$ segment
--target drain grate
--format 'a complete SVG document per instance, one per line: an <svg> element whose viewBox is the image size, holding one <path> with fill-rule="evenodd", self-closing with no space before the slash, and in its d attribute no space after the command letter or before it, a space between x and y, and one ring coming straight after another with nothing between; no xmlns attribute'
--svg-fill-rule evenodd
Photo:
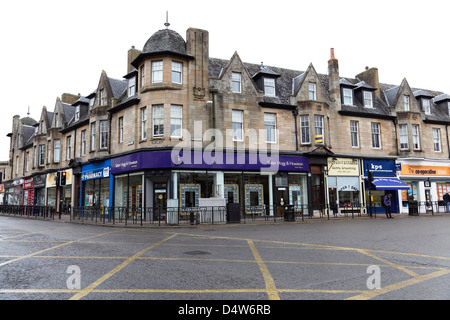
<svg viewBox="0 0 450 320"><path fill-rule="evenodd" d="M210 252L195 250L194 251L190 251L184 252L184 254L191 255L206 255L211 254Z"/></svg>

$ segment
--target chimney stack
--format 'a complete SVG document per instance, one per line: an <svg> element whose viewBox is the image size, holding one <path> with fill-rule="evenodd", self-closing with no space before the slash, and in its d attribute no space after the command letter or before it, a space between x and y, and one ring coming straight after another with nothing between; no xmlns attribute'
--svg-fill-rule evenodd
<svg viewBox="0 0 450 320"><path fill-rule="evenodd" d="M134 44L128 52L127 70L127 73L130 73L134 68L131 63L138 57L141 52L140 50L135 49L135 48Z"/></svg>
<svg viewBox="0 0 450 320"><path fill-rule="evenodd" d="M331 100L338 111L341 109L341 100L340 87L339 70L339 66L338 61L335 56L334 48L330 48L330 59L328 62L329 87L330 96Z"/></svg>
<svg viewBox="0 0 450 320"><path fill-rule="evenodd" d="M356 75L356 78L360 80L365 82L371 86L377 89L374 93L375 97L381 98L380 97L380 88L378 70L377 68L372 68L366 67L364 72L360 73L361 74Z"/></svg>

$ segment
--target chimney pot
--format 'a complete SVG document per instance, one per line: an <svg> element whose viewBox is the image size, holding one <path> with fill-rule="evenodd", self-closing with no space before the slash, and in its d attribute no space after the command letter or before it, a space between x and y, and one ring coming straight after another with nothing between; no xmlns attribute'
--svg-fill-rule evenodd
<svg viewBox="0 0 450 320"><path fill-rule="evenodd" d="M334 48L332 48L330 49L331 55L331 59L334 59L335 57Z"/></svg>
<svg viewBox="0 0 450 320"><path fill-rule="evenodd" d="M365 70L368 70L370 68L367 66L366 65Z"/></svg>

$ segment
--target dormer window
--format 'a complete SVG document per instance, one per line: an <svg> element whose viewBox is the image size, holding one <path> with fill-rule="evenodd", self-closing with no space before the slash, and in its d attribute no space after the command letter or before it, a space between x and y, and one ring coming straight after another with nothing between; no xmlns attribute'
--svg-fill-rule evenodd
<svg viewBox="0 0 450 320"><path fill-rule="evenodd" d="M268 96L275 96L275 79L271 78L264 78L264 94Z"/></svg>
<svg viewBox="0 0 450 320"><path fill-rule="evenodd" d="M136 91L136 77L133 77L129 78L127 82L128 82L128 97L135 95Z"/></svg>
<svg viewBox="0 0 450 320"><path fill-rule="evenodd" d="M75 111L75 121L79 121L80 117L80 106L78 106L80 105L76 106Z"/></svg>
<svg viewBox="0 0 450 320"><path fill-rule="evenodd" d="M431 114L431 106L430 99L424 99L426 98L422 99L422 104L423 110L427 115Z"/></svg>
<svg viewBox="0 0 450 320"><path fill-rule="evenodd" d="M372 92L366 91L364 91L363 94L364 102L364 106L369 108L373 108L373 99Z"/></svg>
<svg viewBox="0 0 450 320"><path fill-rule="evenodd" d="M317 99L316 84L312 82L311 81L308 85L309 99L310 100L315 100Z"/></svg>
<svg viewBox="0 0 450 320"><path fill-rule="evenodd" d="M343 90L343 101L345 105L353 105L353 90L345 88Z"/></svg>

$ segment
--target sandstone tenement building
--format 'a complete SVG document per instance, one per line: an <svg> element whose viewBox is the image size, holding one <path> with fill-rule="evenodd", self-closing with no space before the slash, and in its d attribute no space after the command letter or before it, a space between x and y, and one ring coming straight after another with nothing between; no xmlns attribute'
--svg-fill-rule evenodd
<svg viewBox="0 0 450 320"><path fill-rule="evenodd" d="M376 190L372 192L372 201L378 202L385 193L393 193L393 212L407 212L407 199L441 201L444 194L450 191L450 146L449 142L450 96L446 93L415 87L405 79L397 84L382 83L377 68L367 68L354 77L343 77L339 72L339 62L331 48L327 74L319 74L313 65L298 61L299 66L304 65L303 71L243 62L237 51L229 60L209 57L209 31L191 28L187 30L185 39L175 31L166 28L153 34L140 51L132 47L128 53L127 69L122 79L112 79L104 70L100 74L98 86L85 96L65 94L57 98L53 111L43 107L40 119L15 116L12 123L10 157L3 180L4 203L16 205L69 205L73 207L95 206L136 208L178 206L183 208L201 206L205 199L225 199L225 203L241 203L244 212L259 214L276 214L273 210L265 211L262 207L290 204L299 212L310 214L326 206L337 213L353 203L368 202L368 171L374 174ZM277 171L264 175L261 170L268 162L254 161L262 150L270 156L278 150ZM58 171L67 173L66 185L60 187L55 181ZM202 153L212 148L215 162L211 163ZM176 160L172 156L174 147L185 147Z"/></svg>

